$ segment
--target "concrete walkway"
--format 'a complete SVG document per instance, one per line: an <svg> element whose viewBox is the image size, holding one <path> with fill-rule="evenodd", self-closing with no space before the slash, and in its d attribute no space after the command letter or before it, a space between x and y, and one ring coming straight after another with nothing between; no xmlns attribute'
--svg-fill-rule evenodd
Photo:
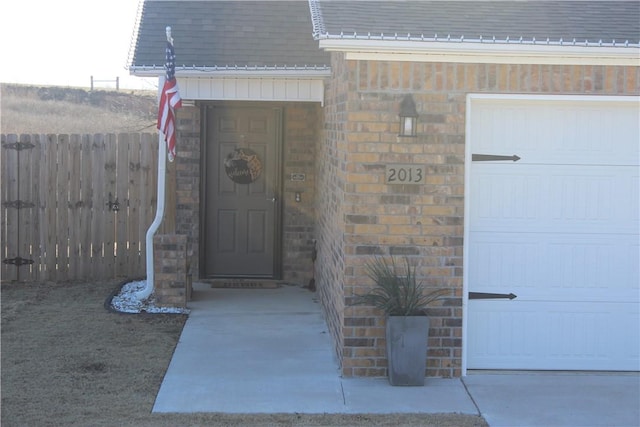
<svg viewBox="0 0 640 427"><path fill-rule="evenodd" d="M295 413L445 413L482 414L492 426L566 426L591 425L630 426L640 424L638 405L640 397L640 380L637 374L617 375L545 375L533 374L469 375L462 380L427 378L425 387L391 387L385 378L341 378L329 335L316 294L295 286L264 290L212 289L207 284L195 283L191 311L156 399L153 412Z"/></svg>

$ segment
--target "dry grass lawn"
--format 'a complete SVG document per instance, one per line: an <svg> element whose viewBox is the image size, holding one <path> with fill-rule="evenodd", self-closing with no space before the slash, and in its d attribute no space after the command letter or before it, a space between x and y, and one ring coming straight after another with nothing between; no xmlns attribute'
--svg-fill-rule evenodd
<svg viewBox="0 0 640 427"><path fill-rule="evenodd" d="M120 133L155 132L157 108L156 95L152 92L117 91L99 90L89 91L81 88L49 87L40 87L24 85L0 84L0 134L21 134Z"/></svg>
<svg viewBox="0 0 640 427"><path fill-rule="evenodd" d="M3 283L1 289L1 328L2 385L1 425L5 427L22 426L338 426L487 426L481 417L452 414L417 415L409 414L383 415L288 414L240 415L214 413L198 414L151 414L154 400L186 319L186 315L154 314L137 314L129 315L109 312L104 307L105 300L117 286L117 281L99 283L41 284Z"/></svg>

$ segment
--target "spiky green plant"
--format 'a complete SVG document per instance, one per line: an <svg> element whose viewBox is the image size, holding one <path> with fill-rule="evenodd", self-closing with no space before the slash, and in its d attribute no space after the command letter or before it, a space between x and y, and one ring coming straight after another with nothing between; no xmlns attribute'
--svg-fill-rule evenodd
<svg viewBox="0 0 640 427"><path fill-rule="evenodd" d="M407 316L424 315L424 311L428 305L448 293L448 289L440 289L430 292L426 292L422 282L418 282L415 273L415 268L410 265L409 259L405 257L406 269L400 272L394 258L389 262L379 256L375 260L366 264L367 274L377 285L369 292L357 298L359 304L371 305L382 310L389 316Z"/></svg>

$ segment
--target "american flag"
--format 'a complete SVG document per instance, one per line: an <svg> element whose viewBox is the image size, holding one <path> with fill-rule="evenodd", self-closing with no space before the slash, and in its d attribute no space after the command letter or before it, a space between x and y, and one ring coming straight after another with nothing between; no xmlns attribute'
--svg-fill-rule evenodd
<svg viewBox="0 0 640 427"><path fill-rule="evenodd" d="M175 55L173 45L168 40L166 50L166 63L165 61L166 77L165 82L162 90L159 107L157 123L157 128L164 134L167 144L169 161L173 161L176 153L175 110L182 106L182 102L175 77Z"/></svg>

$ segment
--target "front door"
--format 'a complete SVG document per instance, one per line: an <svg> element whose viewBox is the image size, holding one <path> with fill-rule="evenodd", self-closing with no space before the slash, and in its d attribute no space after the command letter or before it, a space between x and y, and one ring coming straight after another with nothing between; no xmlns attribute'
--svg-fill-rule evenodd
<svg viewBox="0 0 640 427"><path fill-rule="evenodd" d="M205 110L206 136L204 151L206 158L204 173L205 186L204 257L202 268L205 277L251 277L276 278L280 274L279 261L280 236L279 182L281 135L281 113L279 109L261 107L217 106L207 106Z"/></svg>

